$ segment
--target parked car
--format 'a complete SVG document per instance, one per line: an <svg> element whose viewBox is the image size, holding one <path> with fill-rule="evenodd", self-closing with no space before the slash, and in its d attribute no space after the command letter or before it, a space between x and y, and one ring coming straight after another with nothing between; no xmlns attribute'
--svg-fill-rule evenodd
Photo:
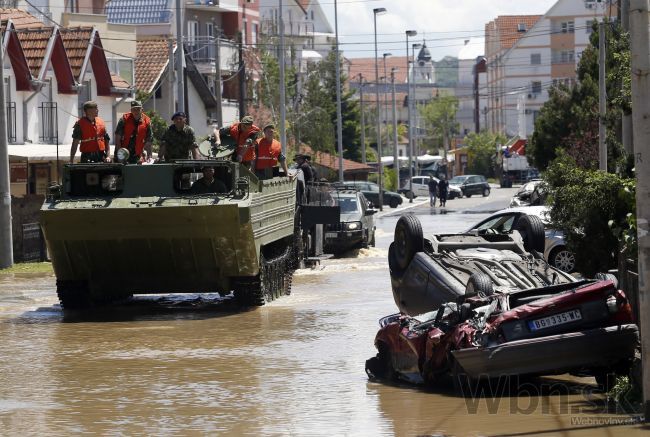
<svg viewBox="0 0 650 437"><path fill-rule="evenodd" d="M369 200L375 206L379 206L379 188L377 184L373 182L363 181L343 181L345 182L333 184L336 187L341 187L357 189L363 193L367 200ZM383 204L388 205L392 208L396 208L403 203L403 199L401 195L392 191L382 190L383 196Z"/></svg>
<svg viewBox="0 0 650 437"><path fill-rule="evenodd" d="M536 179L522 185L512 198L510 203L510 207L527 206L531 205L535 206L543 204L543 200L545 200L545 188L541 179Z"/></svg>
<svg viewBox="0 0 650 437"><path fill-rule="evenodd" d="M510 208L499 211L471 227L465 232L479 232L508 233L517 228L519 220L525 215L529 215L539 217L544 225L545 233L544 257L550 265L565 272L570 273L575 272L576 262L575 254L567 249L562 231L556 230L549 227L549 209L544 206L531 206L527 207L522 207Z"/></svg>
<svg viewBox="0 0 650 437"><path fill-rule="evenodd" d="M601 274L594 280L580 280L550 266L539 256L544 244L543 224L536 216L522 216L514 232L507 234L486 232L434 235L424 239L419 220L413 215L404 215L398 221L388 257L393 293L400 312L383 318L374 341L378 354L366 362L366 371L370 377L401 379L416 382L436 383L450 374L461 390L480 379L517 375L541 375L571 372L595 376L600 384L607 385L611 373L622 374L628 373L638 340L638 327L634 324L631 308L624 293L617 289L617 280L610 274Z"/></svg>
<svg viewBox="0 0 650 437"><path fill-rule="evenodd" d="M375 232L374 215L377 211L369 206L369 202L361 192L354 190L339 190L332 193L335 205L340 206L340 223L333 225L332 224L326 225L325 234L324 249L325 253L339 254L348 250L355 248L367 248L375 245Z"/></svg>
<svg viewBox="0 0 650 437"><path fill-rule="evenodd" d="M456 176L449 181L449 186L458 188L463 196L470 197L473 195L482 195L485 197L489 196L491 189L485 177L480 175L465 175L461 176Z"/></svg>
<svg viewBox="0 0 650 437"><path fill-rule="evenodd" d="M429 191L428 184L430 179L429 176L414 176L411 178L412 184L412 194L410 189L411 185L410 180L406 180L402 188L398 192L408 198L420 196L429 197ZM434 177L437 183L439 179Z"/></svg>

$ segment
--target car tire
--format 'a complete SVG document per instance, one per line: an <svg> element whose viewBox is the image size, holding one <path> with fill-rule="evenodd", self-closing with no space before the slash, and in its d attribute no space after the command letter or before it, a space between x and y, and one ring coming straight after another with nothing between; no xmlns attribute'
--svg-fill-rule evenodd
<svg viewBox="0 0 650 437"><path fill-rule="evenodd" d="M612 274L608 273L600 273L600 272L595 275L595 279L602 281L611 280L613 283L615 288L618 288L618 280L616 276Z"/></svg>
<svg viewBox="0 0 650 437"><path fill-rule="evenodd" d="M483 197L488 197L490 194L490 189L488 188L484 188L482 193Z"/></svg>
<svg viewBox="0 0 650 437"><path fill-rule="evenodd" d="M404 275L404 270L400 267L397 261L396 254L396 246L395 242L392 242L389 247L388 254L388 260L389 272L391 277L400 278Z"/></svg>
<svg viewBox="0 0 650 437"><path fill-rule="evenodd" d="M372 234L372 236L368 244L370 246L375 247L375 232L373 229Z"/></svg>
<svg viewBox="0 0 650 437"><path fill-rule="evenodd" d="M545 232L543 223L539 217L528 215L522 215L517 221L514 230L519 231L522 237L524 245L524 249L529 252L535 251L543 254L545 246Z"/></svg>
<svg viewBox="0 0 650 437"><path fill-rule="evenodd" d="M389 202L389 206L392 208L397 208L399 205L400 204L398 199L394 198L391 198Z"/></svg>
<svg viewBox="0 0 650 437"><path fill-rule="evenodd" d="M464 298L475 297L475 296L486 297L492 295L494 292L493 282L491 278L485 273L478 272L472 274L469 278L466 287Z"/></svg>
<svg viewBox="0 0 650 437"><path fill-rule="evenodd" d="M402 215L396 225L394 237L394 250L395 260L400 269L405 271L415 254L423 250L423 233L420 221L413 215Z"/></svg>
<svg viewBox="0 0 650 437"><path fill-rule="evenodd" d="M567 273L571 273L575 271L576 263L575 259L575 255L564 246L560 246L555 248L549 256L549 264L555 268L556 268Z"/></svg>

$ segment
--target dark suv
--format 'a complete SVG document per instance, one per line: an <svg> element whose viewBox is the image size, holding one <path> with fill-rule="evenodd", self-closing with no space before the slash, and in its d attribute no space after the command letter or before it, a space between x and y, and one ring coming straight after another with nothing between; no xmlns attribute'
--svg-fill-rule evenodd
<svg viewBox="0 0 650 437"><path fill-rule="evenodd" d="M379 207L379 188L377 184L373 182L363 181L344 181L346 182L332 184L337 187L356 189L362 192L368 201L369 200L374 206ZM383 204L388 205L392 208L396 208L404 201L401 195L395 192L383 190Z"/></svg>
<svg viewBox="0 0 650 437"><path fill-rule="evenodd" d="M368 201L361 192L354 190L350 190L340 189L331 193L334 201L340 208L340 222L336 224L332 224L326 225L324 243L324 249L326 253L339 254L353 248L367 248L375 245L375 232L374 215L377 211L370 207Z"/></svg>
<svg viewBox="0 0 650 437"><path fill-rule="evenodd" d="M470 197L473 195L481 195L485 197L489 196L490 192L490 187L484 176L478 175L464 175L452 178L449 182L450 187L454 186L460 189L463 196Z"/></svg>

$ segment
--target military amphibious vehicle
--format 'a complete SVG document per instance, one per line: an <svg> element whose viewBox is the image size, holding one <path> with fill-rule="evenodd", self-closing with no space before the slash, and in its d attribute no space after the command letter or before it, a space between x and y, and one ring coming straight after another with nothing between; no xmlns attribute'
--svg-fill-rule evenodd
<svg viewBox="0 0 650 437"><path fill-rule="evenodd" d="M245 166L227 159L188 160L150 165L126 165L117 163L74 164L63 167L62 184L52 186L41 211L41 224L57 280L57 292L63 308L78 308L107 303L137 294L231 292L241 304L249 306L260 305L290 292L292 274L303 255L303 230L314 224L304 217L310 206L296 203L296 180L282 176L260 179ZM220 192L193 194L192 185L200 177L205 166L214 167L215 175L225 186ZM338 208L330 208L306 214L324 221L338 221Z"/></svg>

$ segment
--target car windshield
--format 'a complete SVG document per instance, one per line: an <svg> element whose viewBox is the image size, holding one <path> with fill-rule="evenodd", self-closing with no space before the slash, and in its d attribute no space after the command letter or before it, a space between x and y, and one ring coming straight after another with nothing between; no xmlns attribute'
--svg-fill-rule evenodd
<svg viewBox="0 0 650 437"><path fill-rule="evenodd" d="M337 202L340 207L340 212L343 214L358 212L359 208L359 204L356 197L339 197Z"/></svg>
<svg viewBox="0 0 650 437"><path fill-rule="evenodd" d="M449 181L449 184L454 184L459 185L461 184L469 178L469 176L456 176Z"/></svg>

